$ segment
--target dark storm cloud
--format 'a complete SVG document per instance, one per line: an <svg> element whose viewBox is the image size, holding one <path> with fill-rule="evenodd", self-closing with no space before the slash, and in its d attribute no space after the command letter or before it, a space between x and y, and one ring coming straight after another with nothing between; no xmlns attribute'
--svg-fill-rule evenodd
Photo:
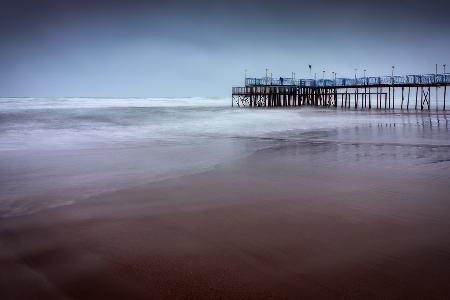
<svg viewBox="0 0 450 300"><path fill-rule="evenodd" d="M368 68L376 72L384 72L392 63L398 63L405 72L421 72L433 62L446 62L450 42L446 38L450 33L449 2L440 0L422 1L330 1L268 1L244 0L212 1L200 0L130 1L82 0L78 1L50 0L22 1L0 1L0 95L166 95L172 81L177 79L179 90L170 89L170 95L227 94L229 86L239 80L244 68L261 73L266 66L275 72L288 74L292 71L302 72L303 66L311 63L318 68L329 68L346 75L355 68Z"/></svg>
<svg viewBox="0 0 450 300"><path fill-rule="evenodd" d="M450 8L450 2L442 0L420 1L414 0L404 1L380 0L376 1L348 0L337 1L331 0L302 1L282 0L277 1L261 0L230 0L216 1L198 0L188 1L184 0L148 1L138 0L124 1L88 0L72 1L43 0L29 1L2 1L0 13L1 30L7 36L23 30L37 31L40 27L53 26L54 22L63 19L82 18L91 16L108 17L121 19L144 18L167 18L171 21L182 20L194 22L204 20L228 20L251 26L255 23L260 26L268 28L273 27L295 27L299 25L323 28L338 22L345 25L346 29L381 29L402 30L432 30L448 29L450 22L448 12Z"/></svg>

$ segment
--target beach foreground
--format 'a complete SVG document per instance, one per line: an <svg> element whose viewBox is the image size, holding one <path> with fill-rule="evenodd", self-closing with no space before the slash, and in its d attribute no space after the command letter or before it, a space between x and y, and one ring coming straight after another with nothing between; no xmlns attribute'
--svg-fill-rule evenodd
<svg viewBox="0 0 450 300"><path fill-rule="evenodd" d="M224 163L211 170L100 195L88 200L27 215L0 219L0 260L2 267L0 286L1 299L441 299L450 298L450 243L448 147L387 143L381 144L338 141L334 135L317 133L318 138L280 143L260 150L249 156Z"/></svg>

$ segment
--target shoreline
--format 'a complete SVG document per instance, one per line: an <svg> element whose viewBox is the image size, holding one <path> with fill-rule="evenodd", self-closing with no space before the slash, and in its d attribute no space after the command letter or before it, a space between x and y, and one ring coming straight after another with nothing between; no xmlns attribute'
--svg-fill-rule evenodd
<svg viewBox="0 0 450 300"><path fill-rule="evenodd" d="M0 220L0 260L6 271L0 281L0 290L6 299L64 299L132 298L137 299L227 299L326 299L332 298L399 299L442 299L450 295L447 283L450 279L450 225L447 216L450 211L447 161L439 168L427 161L411 166L409 156L418 155L407 146L343 145L323 141L319 143L289 143L261 150L247 157L226 163L206 172L184 176L99 196L70 206L54 208L31 215ZM395 171L390 165L406 166ZM396 157L385 155L396 149Z"/></svg>

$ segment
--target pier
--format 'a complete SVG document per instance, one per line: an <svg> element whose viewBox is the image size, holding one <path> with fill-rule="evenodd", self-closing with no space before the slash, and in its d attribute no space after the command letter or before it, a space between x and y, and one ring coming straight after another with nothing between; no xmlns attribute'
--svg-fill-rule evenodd
<svg viewBox="0 0 450 300"><path fill-rule="evenodd" d="M268 76L260 78L245 78L245 86L232 88L232 106L247 107L292 107L301 106L334 107L361 109L378 109L391 110L395 109L416 110L446 110L446 98L447 88L450 84L450 72L441 74L435 74L373 77L322 79L298 79L281 77L277 79ZM432 93L435 94L435 103L432 103ZM438 94L441 94L438 102ZM439 103L442 99L444 103Z"/></svg>

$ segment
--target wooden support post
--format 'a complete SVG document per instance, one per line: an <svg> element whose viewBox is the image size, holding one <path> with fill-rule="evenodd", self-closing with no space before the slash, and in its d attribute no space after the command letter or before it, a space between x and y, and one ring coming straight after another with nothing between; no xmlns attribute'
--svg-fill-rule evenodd
<svg viewBox="0 0 450 300"><path fill-rule="evenodd" d="M436 86L436 94L435 92L436 98L435 100L436 104L436 110L438 110L438 86Z"/></svg>
<svg viewBox="0 0 450 300"><path fill-rule="evenodd" d="M301 96L300 101L301 105L304 105L305 101L305 89L303 88L301 88L301 93L300 98Z"/></svg>
<svg viewBox="0 0 450 300"><path fill-rule="evenodd" d="M428 110L430 110L431 98L431 87L428 87Z"/></svg>
<svg viewBox="0 0 450 300"><path fill-rule="evenodd" d="M269 98L269 107L272 107L273 105L273 89L272 87L268 90L270 91Z"/></svg>
<svg viewBox="0 0 450 300"><path fill-rule="evenodd" d="M356 88L355 97L355 109L357 109L358 105L358 88Z"/></svg>
<svg viewBox="0 0 450 300"><path fill-rule="evenodd" d="M369 88L369 109L371 109L371 88Z"/></svg>
<svg viewBox="0 0 450 300"><path fill-rule="evenodd" d="M315 88L316 97L315 102L315 106L320 106L321 94L320 95L321 91L321 90L322 89L318 88L316 90Z"/></svg>
<svg viewBox="0 0 450 300"><path fill-rule="evenodd" d="M444 85L444 95L443 99L444 97L443 109L445 112L446 108L446 89L447 85Z"/></svg>
<svg viewBox="0 0 450 300"><path fill-rule="evenodd" d="M403 109L404 95L404 87L402 87L402 94L401 105L401 109Z"/></svg>
<svg viewBox="0 0 450 300"><path fill-rule="evenodd" d="M345 106L346 108L350 105L347 105L348 97L348 90L346 87L345 98Z"/></svg>
<svg viewBox="0 0 450 300"><path fill-rule="evenodd" d="M409 110L409 106L410 96L410 87L408 87L408 91L407 102L407 110Z"/></svg>
<svg viewBox="0 0 450 300"><path fill-rule="evenodd" d="M392 108L394 111L395 107L395 88L396 87L392 86Z"/></svg>
<svg viewBox="0 0 450 300"><path fill-rule="evenodd" d="M324 88L323 90L322 88L321 99L321 106L327 106L328 102L328 96L329 98L328 91L329 93L328 89Z"/></svg>
<svg viewBox="0 0 450 300"><path fill-rule="evenodd" d="M334 88L334 106L337 107L338 98L337 94L337 90L338 89Z"/></svg>
<svg viewBox="0 0 450 300"><path fill-rule="evenodd" d="M310 93L311 93L310 89L306 88L305 89L305 95L306 105L311 105L310 100Z"/></svg>
<svg viewBox="0 0 450 300"><path fill-rule="evenodd" d="M303 91L303 105L308 105L308 99L307 92L307 88L304 88Z"/></svg>
<svg viewBox="0 0 450 300"><path fill-rule="evenodd" d="M324 106L325 99L324 98L325 93L326 93L325 89L321 88L317 91L319 92L318 105L319 106Z"/></svg>
<svg viewBox="0 0 450 300"><path fill-rule="evenodd" d="M389 100L388 98L389 104L389 110L391 107L391 87L388 87L389 98L388 96Z"/></svg>
<svg viewBox="0 0 450 300"><path fill-rule="evenodd" d="M307 88L305 92L306 92L306 95L307 105L312 105L312 90L309 88Z"/></svg>
<svg viewBox="0 0 450 300"><path fill-rule="evenodd" d="M387 107L387 99L385 94L385 102L384 109L388 108ZM389 89L389 98L390 96L390 87ZM390 104L390 99L389 102Z"/></svg>
<svg viewBox="0 0 450 300"><path fill-rule="evenodd" d="M301 106L302 104L302 100L303 88L299 88L298 93L299 93L298 96L298 105Z"/></svg>
<svg viewBox="0 0 450 300"><path fill-rule="evenodd" d="M421 87L421 110L423 110L423 95L424 91L423 93L423 87Z"/></svg>
<svg viewBox="0 0 450 300"><path fill-rule="evenodd" d="M303 88L303 99L302 101L303 105L308 105L307 90L306 88Z"/></svg>
<svg viewBox="0 0 450 300"><path fill-rule="evenodd" d="M365 85L364 90L364 105L366 109L367 107L367 88Z"/></svg>
<svg viewBox="0 0 450 300"><path fill-rule="evenodd" d="M379 91L379 87L376 87L376 95L377 105L377 109L379 109L379 97L380 99Z"/></svg>
<svg viewBox="0 0 450 300"><path fill-rule="evenodd" d="M419 87L417 85L416 89L416 93L415 97L416 95L415 100L415 110L417 110L418 96Z"/></svg>
<svg viewBox="0 0 450 300"><path fill-rule="evenodd" d="M272 107L276 106L276 88L272 88L272 96L271 105Z"/></svg>

